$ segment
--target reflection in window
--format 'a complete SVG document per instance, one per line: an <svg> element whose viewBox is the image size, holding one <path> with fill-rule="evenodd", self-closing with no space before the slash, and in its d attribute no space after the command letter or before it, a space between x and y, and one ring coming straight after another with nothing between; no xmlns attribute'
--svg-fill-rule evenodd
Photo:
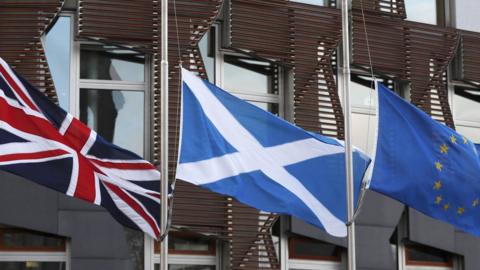
<svg viewBox="0 0 480 270"><path fill-rule="evenodd" d="M257 101L250 101L248 102L258 107L275 115L279 116L279 104L277 103L259 102Z"/></svg>
<svg viewBox="0 0 480 270"><path fill-rule="evenodd" d="M248 92L256 94L278 94L276 70L275 66L268 62L258 60L246 57L242 57L229 55L224 55L224 88L229 91L238 92Z"/></svg>
<svg viewBox="0 0 480 270"><path fill-rule="evenodd" d="M215 27L212 27L202 38L199 43L199 47L202 58L206 71L208 79L211 83L215 83Z"/></svg>
<svg viewBox="0 0 480 270"><path fill-rule="evenodd" d="M170 264L168 268L170 270L215 270L215 266L211 265L194 265L176 264ZM160 269L159 264L155 264L155 270L159 270Z"/></svg>
<svg viewBox="0 0 480 270"><path fill-rule="evenodd" d="M480 32L480 17L478 16L478 12L480 9L480 1L476 0L463 0L459 1L455 1L455 9L456 17L455 15L456 28L471 31Z"/></svg>
<svg viewBox="0 0 480 270"><path fill-rule="evenodd" d="M80 89L80 119L105 139L129 150L143 157L144 119L144 93L140 91L99 90L95 89Z"/></svg>
<svg viewBox="0 0 480 270"><path fill-rule="evenodd" d="M70 72L71 39L71 17L67 16L60 16L57 21L46 35L44 41L44 45L46 57L58 97L60 107L67 111L69 110Z"/></svg>
<svg viewBox="0 0 480 270"><path fill-rule="evenodd" d="M480 114L478 113L480 110L480 89L471 89L459 87L455 87L454 104L454 108L455 118L458 120L480 123Z"/></svg>
<svg viewBox="0 0 480 270"><path fill-rule="evenodd" d="M338 246L320 241L308 238L302 237L291 237L289 240L289 257L292 259L301 259L318 260L337 261L341 261L341 250Z"/></svg>
<svg viewBox="0 0 480 270"><path fill-rule="evenodd" d="M169 240L169 254L179 254L202 255L216 255L216 249L215 240L204 236L192 233L182 232L171 232ZM155 242L155 253L160 253L160 247L158 242Z"/></svg>
<svg viewBox="0 0 480 270"><path fill-rule="evenodd" d="M322 6L328 6L331 1L327 0L291 0L289 1L302 3L315 5Z"/></svg>
<svg viewBox="0 0 480 270"><path fill-rule="evenodd" d="M407 20L413 21L430 24L438 24L443 25L443 17L445 16L441 5L439 5L441 1L435 0L405 0L405 5L407 17Z"/></svg>
<svg viewBox="0 0 480 270"><path fill-rule="evenodd" d="M411 245L406 246L406 257L405 257L407 265L412 265L435 266L442 266L453 267L453 258L452 254L444 251L429 247L418 245L411 244Z"/></svg>
<svg viewBox="0 0 480 270"><path fill-rule="evenodd" d="M145 59L143 55L134 51L124 49L113 46L97 44L81 44L80 71L80 79L111 80L121 81L144 82L144 68Z"/></svg>
<svg viewBox="0 0 480 270"><path fill-rule="evenodd" d="M65 251L65 239L55 236L47 234L39 233L26 230L9 228L0 228L0 251Z"/></svg>
<svg viewBox="0 0 480 270"><path fill-rule="evenodd" d="M65 270L65 262L44 262L28 261L26 262L0 262L0 269L5 270Z"/></svg>
<svg viewBox="0 0 480 270"><path fill-rule="evenodd" d="M372 79L370 75L351 74L351 89L350 93L352 106L369 109L374 109L376 106L376 96L374 90L374 84L372 83ZM393 89L393 81L385 78L376 77L376 81L381 83L388 87L388 88Z"/></svg>

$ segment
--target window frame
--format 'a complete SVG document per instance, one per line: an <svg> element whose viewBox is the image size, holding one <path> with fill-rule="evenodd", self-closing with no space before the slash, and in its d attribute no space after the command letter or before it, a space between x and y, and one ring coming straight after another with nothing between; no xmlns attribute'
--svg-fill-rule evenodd
<svg viewBox="0 0 480 270"><path fill-rule="evenodd" d="M123 91L143 92L143 100L144 104L143 117L143 152L142 158L150 161L153 155L151 147L151 125L152 113L150 108L152 103L152 81L151 77L152 71L152 56L144 52L143 54L145 58L144 65L144 82L110 80L84 79L80 79L80 63L81 45L86 44L95 44L108 45L110 44L94 41L78 40L73 40L72 57L70 71L71 69L70 112L74 117L79 118L80 116L80 94L83 89L92 89L110 91L114 90ZM124 48L127 50L133 50L129 48ZM113 45L121 48L118 45Z"/></svg>

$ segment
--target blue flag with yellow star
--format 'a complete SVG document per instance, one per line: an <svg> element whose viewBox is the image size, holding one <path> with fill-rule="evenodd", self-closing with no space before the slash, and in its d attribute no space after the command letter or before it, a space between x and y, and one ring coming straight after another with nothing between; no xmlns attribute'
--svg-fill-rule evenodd
<svg viewBox="0 0 480 270"><path fill-rule="evenodd" d="M379 83L378 90L379 107L377 147L370 189L391 197L431 217L447 222L464 231L480 237L480 159L475 145L465 137L448 127L434 120L430 116L401 98L384 86Z"/></svg>

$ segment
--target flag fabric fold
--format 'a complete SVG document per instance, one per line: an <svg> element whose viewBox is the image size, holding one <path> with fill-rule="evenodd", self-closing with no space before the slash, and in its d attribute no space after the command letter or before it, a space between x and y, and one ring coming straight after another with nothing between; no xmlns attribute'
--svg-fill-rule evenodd
<svg viewBox="0 0 480 270"><path fill-rule="evenodd" d="M255 106L237 98L208 82L200 79L187 70L182 70L183 83L182 92L182 108L180 146L177 174L177 178L235 198L244 203L260 210L291 215L324 229L331 235L342 237L347 235L346 224L347 219L346 202L344 147L339 141L319 135L313 135ZM354 157L355 195L358 194L363 176L369 163L369 158L356 150Z"/></svg>
<svg viewBox="0 0 480 270"><path fill-rule="evenodd" d="M104 207L123 225L141 230L157 239L160 234L159 224L160 200L160 174L153 165L131 152L109 143L95 132L53 103L39 91L18 75L0 57L0 169L66 194Z"/></svg>
<svg viewBox="0 0 480 270"><path fill-rule="evenodd" d="M393 198L431 217L447 222L464 231L480 237L480 160L475 145L469 140L452 129L436 121L419 109L401 98L379 83L378 88L378 96L379 116L377 150L374 160L374 165L370 188L385 195Z"/></svg>

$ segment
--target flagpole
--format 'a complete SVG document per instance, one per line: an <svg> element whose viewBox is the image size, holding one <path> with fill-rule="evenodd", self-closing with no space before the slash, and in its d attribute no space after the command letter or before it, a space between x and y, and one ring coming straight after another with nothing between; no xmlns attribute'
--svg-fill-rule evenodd
<svg viewBox="0 0 480 270"><path fill-rule="evenodd" d="M347 225L348 232L347 236L348 240L348 270L356 270L355 230L355 224L353 219L354 215L354 203L353 180L353 159L351 139L351 115L350 92L350 55L349 18L350 0L342 0L342 54L343 58L342 71L343 71L341 85L340 83L343 93L343 100L345 123L345 150L346 172L347 216L348 221Z"/></svg>
<svg viewBox="0 0 480 270"><path fill-rule="evenodd" d="M168 147L168 134L169 136L168 127L168 53L168 0L162 0L161 5L161 214L161 232L166 234L168 214L168 188L169 184ZM168 270L168 233L160 243L160 270Z"/></svg>

